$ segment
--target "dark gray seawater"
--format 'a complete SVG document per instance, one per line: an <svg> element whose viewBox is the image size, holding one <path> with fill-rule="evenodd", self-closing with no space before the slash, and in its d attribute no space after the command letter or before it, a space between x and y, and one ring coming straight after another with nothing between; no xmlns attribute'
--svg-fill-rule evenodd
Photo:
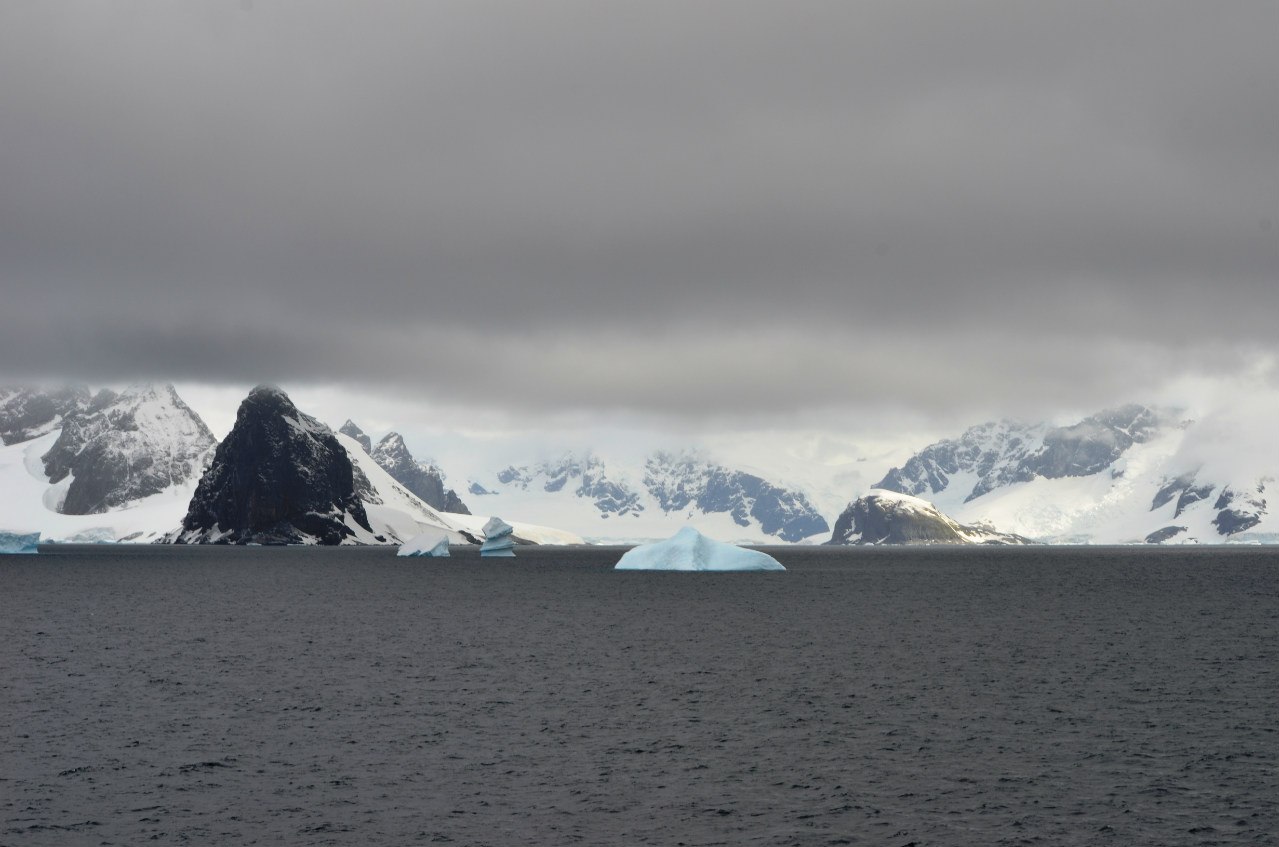
<svg viewBox="0 0 1279 847"><path fill-rule="evenodd" d="M1279 823L1279 555L1259 549L773 550L790 572L773 574L614 573L618 550L521 549L516 560L404 560L388 549L144 548L47 548L39 557L0 557L0 845L309 844L1064 845L1276 844Z"/></svg>

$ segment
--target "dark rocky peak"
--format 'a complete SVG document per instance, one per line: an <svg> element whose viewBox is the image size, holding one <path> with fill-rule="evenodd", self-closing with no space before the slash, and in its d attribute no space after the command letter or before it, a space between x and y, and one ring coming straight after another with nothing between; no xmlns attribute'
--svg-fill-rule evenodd
<svg viewBox="0 0 1279 847"><path fill-rule="evenodd" d="M258 386L241 403L234 428L217 448L212 462L198 484L176 542L185 543L337 544L355 539L357 527L372 531L356 487L356 477L352 461L331 429L299 410L282 390L272 386Z"/></svg>
<svg viewBox="0 0 1279 847"><path fill-rule="evenodd" d="M345 423L339 428L338 432L352 438L359 443L366 453L371 453L372 447L371 438L357 425L352 420L347 419Z"/></svg>
<svg viewBox="0 0 1279 847"><path fill-rule="evenodd" d="M415 459L399 433L392 432L385 435L369 453L372 457L388 474L412 493L436 510L458 514L470 514L469 509L453 489L446 488L444 472L432 462L420 462Z"/></svg>
<svg viewBox="0 0 1279 847"><path fill-rule="evenodd" d="M44 389L28 386L0 387L0 442L8 445L30 440L46 434L57 428L66 417L89 407L93 401L88 388L82 385L74 385L56 389Z"/></svg>
<svg viewBox="0 0 1279 847"><path fill-rule="evenodd" d="M216 441L200 417L183 402L172 385L157 386L146 384L132 386L118 394L104 389L80 410L67 414L57 440L41 460L51 482L58 483L72 476L59 510L68 514L94 514L104 512L193 479L200 473Z"/></svg>

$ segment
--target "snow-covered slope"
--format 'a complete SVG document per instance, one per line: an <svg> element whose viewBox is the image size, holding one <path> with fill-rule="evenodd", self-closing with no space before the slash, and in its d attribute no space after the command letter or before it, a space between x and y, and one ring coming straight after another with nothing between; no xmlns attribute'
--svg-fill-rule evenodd
<svg viewBox="0 0 1279 847"><path fill-rule="evenodd" d="M82 515L61 514L55 509L65 487L51 485L45 473L41 457L46 454L60 435L57 429L40 437L21 443L0 447L0 529L41 533L46 542L153 541L181 523L196 485L195 478L107 513Z"/></svg>
<svg viewBox="0 0 1279 847"><path fill-rule="evenodd" d="M6 392L7 433L14 442L0 449L0 526L41 532L46 541L152 541L181 522L199 475L211 454L214 440L202 421L177 395L172 386L133 385L118 394L105 388L92 396L84 386L44 393L28 390Z"/></svg>
<svg viewBox="0 0 1279 847"><path fill-rule="evenodd" d="M490 516L442 512L433 508L392 477L372 456L362 450L359 442L351 436L338 433L337 438L343 445L368 484L368 488L361 490L361 497L374 532L399 544L428 529L437 528L447 531L451 543L474 543L483 539L482 528ZM536 544L572 545L585 543L581 536L564 530L516 521L507 521L514 527L516 539Z"/></svg>

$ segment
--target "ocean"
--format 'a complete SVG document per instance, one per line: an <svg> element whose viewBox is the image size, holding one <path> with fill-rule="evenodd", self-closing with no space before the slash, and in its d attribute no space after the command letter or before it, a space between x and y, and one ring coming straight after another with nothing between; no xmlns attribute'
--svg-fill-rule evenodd
<svg viewBox="0 0 1279 847"><path fill-rule="evenodd" d="M276 844L285 845L999 845L1157 845L1276 844L1279 834L1279 553L1265 548L961 548L893 549L769 548L788 572L723 574L613 572L617 548L519 548L517 559L483 560L467 549L446 560L399 559L392 548L182 548L104 545L42 548L42 555L0 559L0 845Z"/></svg>

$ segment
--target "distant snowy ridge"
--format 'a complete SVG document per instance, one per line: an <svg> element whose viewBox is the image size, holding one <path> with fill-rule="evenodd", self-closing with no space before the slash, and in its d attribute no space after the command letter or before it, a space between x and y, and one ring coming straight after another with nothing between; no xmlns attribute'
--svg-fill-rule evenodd
<svg viewBox="0 0 1279 847"><path fill-rule="evenodd" d="M829 525L802 492L787 490L756 475L723 466L696 452L653 452L637 467L619 466L591 451L565 454L555 459L504 468L485 481L472 480L470 490L475 496L485 498L485 509L515 511L509 504L518 504L521 514L552 514L554 522L601 539L663 538L689 523L714 536L751 541L799 541L829 533Z"/></svg>

